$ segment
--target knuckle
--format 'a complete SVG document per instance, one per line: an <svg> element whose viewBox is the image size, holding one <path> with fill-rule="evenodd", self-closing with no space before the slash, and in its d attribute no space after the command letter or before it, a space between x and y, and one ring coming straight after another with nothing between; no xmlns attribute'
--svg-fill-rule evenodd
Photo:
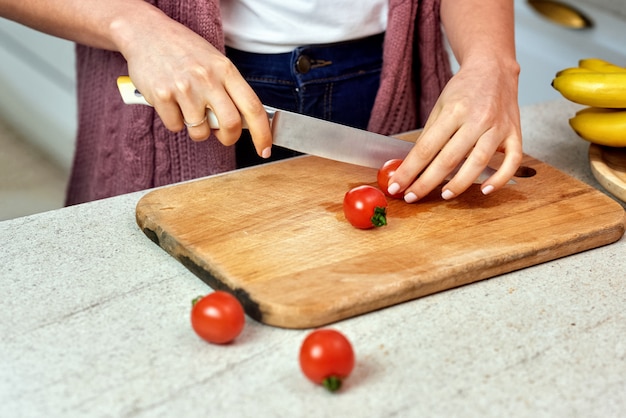
<svg viewBox="0 0 626 418"><path fill-rule="evenodd" d="M236 143L238 139L238 137L233 135L226 135L221 129L217 131L215 131L215 136L218 140L221 143L226 146L230 146Z"/></svg>
<svg viewBox="0 0 626 418"><path fill-rule="evenodd" d="M184 129L184 124L181 122L177 122L165 123L164 121L164 126L170 131L175 133L180 132Z"/></svg>
<svg viewBox="0 0 626 418"><path fill-rule="evenodd" d="M512 153L511 158L512 162L516 167L520 165L521 165L523 158L523 152L520 150Z"/></svg>
<svg viewBox="0 0 626 418"><path fill-rule="evenodd" d="M477 123L477 126L489 127L493 126L496 119L496 115L499 114L497 110L490 107L485 107L484 109L477 113L476 119Z"/></svg>
<svg viewBox="0 0 626 418"><path fill-rule="evenodd" d="M163 103L165 102L169 102L173 101L174 94L170 88L162 87L155 87L153 93L154 97L158 103L159 102Z"/></svg>
<svg viewBox="0 0 626 418"><path fill-rule="evenodd" d="M219 74L221 78L228 79L234 74L239 72L231 60L224 56L217 57L214 57L210 67L198 65L192 70L195 76L207 83L211 83L215 76Z"/></svg>
<svg viewBox="0 0 626 418"><path fill-rule="evenodd" d="M477 147L471 153L469 158L472 160L473 164L482 167L487 166L490 161L493 155L493 153L488 152L482 149Z"/></svg>
<svg viewBox="0 0 626 418"><path fill-rule="evenodd" d="M193 77L201 80L205 80L210 78L209 69L201 65L195 65L191 68L190 69L190 73Z"/></svg>
<svg viewBox="0 0 626 418"><path fill-rule="evenodd" d="M437 164L443 169L449 172L456 168L459 162L458 156L455 153L442 151L437 159Z"/></svg>
<svg viewBox="0 0 626 418"><path fill-rule="evenodd" d="M228 131L231 132L239 130L241 125L241 119L238 117L224 117L220 122L220 130Z"/></svg>
<svg viewBox="0 0 626 418"><path fill-rule="evenodd" d="M469 113L474 108L475 104L471 103L470 98L464 97L458 100L451 105L449 107L446 111L453 120L459 120ZM480 112L483 114L486 112Z"/></svg>
<svg viewBox="0 0 626 418"><path fill-rule="evenodd" d="M175 122L173 122L168 125L166 125L166 128L173 132L178 132L182 131L185 127L183 122L179 121Z"/></svg>
<svg viewBox="0 0 626 418"><path fill-rule="evenodd" d="M267 117L267 114L262 104L259 100L252 100L248 101L248 102L250 106L249 112L254 116L252 117L259 118L263 118Z"/></svg>
<svg viewBox="0 0 626 418"><path fill-rule="evenodd" d="M184 96L189 94L192 90L192 83L187 79L177 79L175 82L175 86L177 91L179 94Z"/></svg>
<svg viewBox="0 0 626 418"><path fill-rule="evenodd" d="M222 56L217 59L217 63L219 71L223 73L228 77L230 77L235 74L239 74L239 72L235 65L233 63L229 58L225 56Z"/></svg>
<svg viewBox="0 0 626 418"><path fill-rule="evenodd" d="M436 152L434 145L428 142L424 141L420 141L413 149L414 154L419 160L426 161L430 161L433 156Z"/></svg>
<svg viewBox="0 0 626 418"><path fill-rule="evenodd" d="M200 142L206 140L210 135L211 134L201 133L202 134L194 133L189 133L189 137L195 142Z"/></svg>

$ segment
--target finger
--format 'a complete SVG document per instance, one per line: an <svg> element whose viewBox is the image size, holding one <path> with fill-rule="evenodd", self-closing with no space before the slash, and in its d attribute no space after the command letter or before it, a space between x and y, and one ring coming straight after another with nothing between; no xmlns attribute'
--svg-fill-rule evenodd
<svg viewBox="0 0 626 418"><path fill-rule="evenodd" d="M155 89L153 94L154 100L154 107L166 127L172 131L177 132L186 127L191 138L197 141L207 139L210 135L211 131L206 120L206 108L204 99L193 92L190 81L184 80L177 80L173 87L167 88L159 88Z"/></svg>
<svg viewBox="0 0 626 418"><path fill-rule="evenodd" d="M245 118L251 135L254 146L258 155L264 158L268 158L271 156L272 136L268 116L259 100L258 105L244 111Z"/></svg>
<svg viewBox="0 0 626 418"><path fill-rule="evenodd" d="M481 185L481 190L483 194L487 195L507 184L508 181L514 176L520 165L523 158L523 151L521 137L519 134L514 134L506 139L503 147L505 156L501 165L495 173Z"/></svg>
<svg viewBox="0 0 626 418"><path fill-rule="evenodd" d="M225 93L213 97L210 106L213 111L218 123L218 129L214 129L213 133L220 142L226 146L231 146L240 138L242 130L242 117L239 111L229 96Z"/></svg>
<svg viewBox="0 0 626 418"><path fill-rule="evenodd" d="M207 105L206 99L196 91L198 90L193 87L192 81L188 79L181 79L176 81L175 86L175 98L179 106L183 124L187 129L190 138L195 141L200 141L205 140L211 135L211 129L208 124L206 111Z"/></svg>
<svg viewBox="0 0 626 418"><path fill-rule="evenodd" d="M153 106L163 123L165 127L171 131L176 132L180 131L184 129L183 116L179 105L174 95L173 91L163 88L158 88L153 91L153 95L151 99L146 98Z"/></svg>
<svg viewBox="0 0 626 418"><path fill-rule="evenodd" d="M423 172L428 165L435 157L446 143L453 135L457 127L453 121L444 121L439 124L433 124L431 129L425 128L416 143L397 170L390 178L388 190L390 193L394 194L407 189L417 178L422 176Z"/></svg>
<svg viewBox="0 0 626 418"><path fill-rule="evenodd" d="M458 132L457 131L427 167L420 175L405 191L405 202L412 203L426 196L439 185L444 181L447 176L458 168L469 150L465 140L465 133L466 129L461 128Z"/></svg>
<svg viewBox="0 0 626 418"><path fill-rule="evenodd" d="M242 77L229 82L226 87L231 97L233 97L236 105L241 115L246 122L247 128L250 132L257 154L263 158L267 158L271 155L272 137L268 116L259 98L253 90Z"/></svg>
<svg viewBox="0 0 626 418"><path fill-rule="evenodd" d="M178 132L184 129L185 127L183 120L184 119L182 114L180 108L177 103L173 102L157 102L154 106L155 111L156 111L164 125L167 129L173 132Z"/></svg>
<svg viewBox="0 0 626 418"><path fill-rule="evenodd" d="M186 127L190 138L195 141L201 141L205 140L209 137L211 133L211 129L208 122L207 117L207 110L205 106L204 110L204 114L201 116L195 116L188 118L184 116L183 117L184 124ZM197 114L195 111L192 113Z"/></svg>
<svg viewBox="0 0 626 418"><path fill-rule="evenodd" d="M500 134L494 129L490 129L483 134L476 142L476 144L465 160L449 182L443 188L442 197L447 200L451 199L466 191L481 174L487 166L495 153L501 140Z"/></svg>

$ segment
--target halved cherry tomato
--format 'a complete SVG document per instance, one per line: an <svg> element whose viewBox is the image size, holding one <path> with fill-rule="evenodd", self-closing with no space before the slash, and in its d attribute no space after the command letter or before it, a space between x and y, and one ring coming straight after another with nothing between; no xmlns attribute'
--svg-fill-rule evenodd
<svg viewBox="0 0 626 418"><path fill-rule="evenodd" d="M340 332L332 329L319 329L310 333L302 343L299 355L299 361L301 369L305 376L314 383L323 385L327 389L332 392L338 390L341 386L343 380L347 378L353 370L355 362L355 355L350 341Z"/></svg>
<svg viewBox="0 0 626 418"><path fill-rule="evenodd" d="M380 189L388 196L394 198L401 199L404 197L404 193L400 192L393 195L389 194L388 190L389 182L390 177L392 176L403 161L404 160L398 159L393 159L388 161L378 170L377 177L377 183Z"/></svg>
<svg viewBox="0 0 626 418"><path fill-rule="evenodd" d="M217 344L223 344L228 343L235 339L242 331L245 323L245 314L243 308L238 300L232 294L222 291L216 291L198 299L194 300L191 312L191 321L192 327L198 336L209 342Z"/></svg>
<svg viewBox="0 0 626 418"><path fill-rule="evenodd" d="M346 218L354 227L365 229L387 225L386 215L387 201L384 194L377 188L367 185L364 185L353 188L344 195L343 208Z"/></svg>

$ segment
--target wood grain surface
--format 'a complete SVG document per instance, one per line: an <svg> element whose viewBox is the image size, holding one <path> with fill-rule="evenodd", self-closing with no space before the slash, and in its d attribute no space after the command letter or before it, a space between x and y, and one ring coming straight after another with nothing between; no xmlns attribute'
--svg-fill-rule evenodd
<svg viewBox="0 0 626 418"><path fill-rule="evenodd" d="M477 184L452 201L441 200L439 189L414 205L400 200L389 200L388 226L372 230L357 230L345 220L342 209L343 196L353 186L376 183L376 170L309 156L264 165L158 189L147 194L138 202L136 213L138 225L155 242L213 288L229 290L239 298L249 316L266 324L288 328L309 328L321 326L403 302L614 242L624 234L625 212L619 204L599 191L527 155L514 185L509 185L489 196L483 196Z"/></svg>
<svg viewBox="0 0 626 418"><path fill-rule="evenodd" d="M591 144L588 153L591 169L594 176L603 187L613 195L622 201L626 202L626 148L619 148L602 146L595 144Z"/></svg>

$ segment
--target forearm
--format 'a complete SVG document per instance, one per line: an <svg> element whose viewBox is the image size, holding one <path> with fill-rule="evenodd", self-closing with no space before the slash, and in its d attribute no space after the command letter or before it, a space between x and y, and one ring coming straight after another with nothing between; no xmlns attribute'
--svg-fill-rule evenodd
<svg viewBox="0 0 626 418"><path fill-rule="evenodd" d="M10 19L45 33L79 43L103 49L123 52L134 36L132 32L138 30L144 25L158 26L158 20L167 18L161 11L143 0L76 0L72 1L52 0L0 0L0 16Z"/></svg>
<svg viewBox="0 0 626 418"><path fill-rule="evenodd" d="M515 55L514 20L513 0L441 0L441 18L445 32L457 61L462 65L488 59L490 63L508 67L514 71L518 68Z"/></svg>

